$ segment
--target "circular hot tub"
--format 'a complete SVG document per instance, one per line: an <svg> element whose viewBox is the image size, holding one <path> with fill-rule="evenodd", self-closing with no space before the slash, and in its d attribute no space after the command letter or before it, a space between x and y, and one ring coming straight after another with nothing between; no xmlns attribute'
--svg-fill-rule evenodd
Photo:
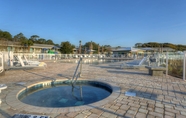
<svg viewBox="0 0 186 118"><path fill-rule="evenodd" d="M45 84L41 83L34 85L20 92L18 96L18 99L22 102L30 105L42 107L69 107L85 105L89 104L102 100L106 98L112 93L112 89L110 85L102 82L91 81L85 80L77 80L72 87L72 82L70 81L54 81L46 83Z"/></svg>
<svg viewBox="0 0 186 118"><path fill-rule="evenodd" d="M50 80L27 84L23 86L18 86L13 90L6 96L6 103L13 109L19 109L19 111L24 111L29 112L40 113L44 114L45 113L62 113L79 111L87 109L91 109L97 107L101 107L101 106L114 101L120 94L120 87L116 84L112 82L101 81L95 80L89 80L79 79L76 83L75 82L73 88L71 83L72 82L66 79L58 79L54 81Z"/></svg>

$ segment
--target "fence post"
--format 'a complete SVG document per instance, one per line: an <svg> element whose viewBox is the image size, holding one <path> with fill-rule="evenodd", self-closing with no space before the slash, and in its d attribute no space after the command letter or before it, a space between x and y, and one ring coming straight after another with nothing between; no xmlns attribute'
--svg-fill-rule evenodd
<svg viewBox="0 0 186 118"><path fill-rule="evenodd" d="M1 63L0 70L0 76L3 75L4 75L4 55L1 51L0 54L0 62L1 60L0 65Z"/></svg>
<svg viewBox="0 0 186 118"><path fill-rule="evenodd" d="M183 60L183 80L185 80L185 76L186 64L186 51L184 51Z"/></svg>
<svg viewBox="0 0 186 118"><path fill-rule="evenodd" d="M168 52L166 52L166 77L168 74L168 60L169 56L168 58Z"/></svg>
<svg viewBox="0 0 186 118"><path fill-rule="evenodd" d="M9 53L9 61L11 68L13 65L13 58L14 60L13 56L13 52L11 50Z"/></svg>

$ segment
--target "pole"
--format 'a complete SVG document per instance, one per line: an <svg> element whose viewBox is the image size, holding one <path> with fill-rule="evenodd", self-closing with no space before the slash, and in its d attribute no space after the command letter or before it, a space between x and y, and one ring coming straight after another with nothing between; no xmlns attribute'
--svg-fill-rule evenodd
<svg viewBox="0 0 186 118"><path fill-rule="evenodd" d="M166 77L168 74L168 52L166 52Z"/></svg>
<svg viewBox="0 0 186 118"><path fill-rule="evenodd" d="M185 76L186 66L186 51L184 52L183 61L183 80L185 80Z"/></svg>

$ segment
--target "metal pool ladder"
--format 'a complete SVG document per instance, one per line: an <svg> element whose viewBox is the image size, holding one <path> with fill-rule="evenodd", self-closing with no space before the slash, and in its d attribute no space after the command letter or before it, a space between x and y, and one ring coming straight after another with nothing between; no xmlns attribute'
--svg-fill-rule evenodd
<svg viewBox="0 0 186 118"><path fill-rule="evenodd" d="M81 77L82 65L82 59L81 56L77 66L72 79L71 80L72 87L74 87L78 78ZM79 71L77 75L77 72L79 68L80 65L80 71Z"/></svg>
<svg viewBox="0 0 186 118"><path fill-rule="evenodd" d="M75 71L74 74L73 78L71 80L72 90L72 94L78 101L78 97L74 95L74 90L76 82L79 77L81 77L82 65L82 59L81 56ZM80 98L81 102L83 99L82 86L79 87L80 92L80 96L81 100ZM77 75L77 72L79 68L80 65L80 71L79 71Z"/></svg>

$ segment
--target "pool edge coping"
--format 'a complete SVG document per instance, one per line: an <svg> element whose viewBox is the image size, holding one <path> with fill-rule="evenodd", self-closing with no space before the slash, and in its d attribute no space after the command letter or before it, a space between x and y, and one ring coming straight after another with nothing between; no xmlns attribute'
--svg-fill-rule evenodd
<svg viewBox="0 0 186 118"><path fill-rule="evenodd" d="M82 110L91 109L99 107L104 105L110 102L116 100L114 99L118 98L121 93L121 89L120 88L116 83L112 83L107 81L98 80L90 79L86 79L80 78L80 80L94 81L98 82L105 83L111 86L112 90L112 91L111 95L110 95L104 99L101 100L90 104L80 106L68 107L59 108L51 107L44 107L34 106L27 104L24 103L19 100L18 101L18 96L20 92L24 89L26 88L24 87L29 87L37 84L46 82L50 82L53 80L38 81L29 83L21 88L16 89L7 94L6 98L5 99L7 104L13 109L19 109L20 111L24 111L32 113L32 112L37 113L47 114L50 113L59 113L74 112ZM59 78L61 79L57 79L55 80L59 80L64 81L69 79L63 79Z"/></svg>

